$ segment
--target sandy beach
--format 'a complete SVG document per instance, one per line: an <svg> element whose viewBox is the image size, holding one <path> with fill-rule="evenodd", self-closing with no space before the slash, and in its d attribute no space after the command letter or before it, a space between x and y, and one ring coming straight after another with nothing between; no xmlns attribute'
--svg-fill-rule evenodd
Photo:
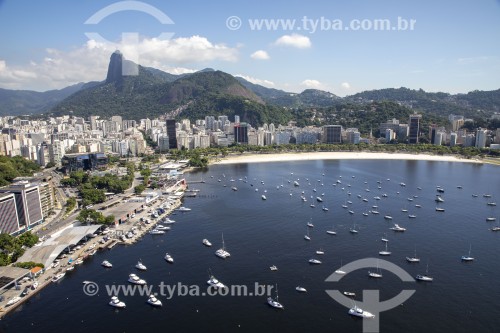
<svg viewBox="0 0 500 333"><path fill-rule="evenodd" d="M390 153L358 152L306 152L302 153L297 153L258 154L251 154L231 155L212 163L217 164L260 163L269 162L297 161L312 160L337 160L341 159L364 160L411 160L434 161L453 162L482 163L482 161L475 159L467 159L454 156L444 156L424 154Z"/></svg>

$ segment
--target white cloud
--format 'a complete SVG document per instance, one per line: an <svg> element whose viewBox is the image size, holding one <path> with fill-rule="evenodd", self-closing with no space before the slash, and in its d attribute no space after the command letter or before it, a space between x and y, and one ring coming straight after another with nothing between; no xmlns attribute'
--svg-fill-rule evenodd
<svg viewBox="0 0 500 333"><path fill-rule="evenodd" d="M305 36L298 34L293 34L289 35L285 35L279 38L275 41L275 45L283 46L287 46L304 49L305 48L310 48L312 44L311 43L310 39L306 36Z"/></svg>
<svg viewBox="0 0 500 333"><path fill-rule="evenodd" d="M257 60L266 60L270 59L270 58L267 52L263 50L258 50L250 55L251 58Z"/></svg>
<svg viewBox="0 0 500 333"><path fill-rule="evenodd" d="M342 84L340 85L342 89L349 90L351 87L349 83L347 82L342 82L344 83L340 83Z"/></svg>
<svg viewBox="0 0 500 333"><path fill-rule="evenodd" d="M56 49L45 49L46 54L42 55L39 60L31 60L28 64L14 66L7 64L5 60L0 60L0 87L12 89L24 89L41 90L58 89L81 82L100 81L105 79L110 56L115 50L120 49L126 59L132 60L137 59L140 64L144 66L157 68L174 74L191 73L195 71L185 64L194 65L214 61L234 62L238 60L238 48L227 46L223 44L214 44L204 37L198 36L191 36L167 40L151 39L144 39L135 45L120 45L90 40L83 45L70 51L64 51Z"/></svg>
<svg viewBox="0 0 500 333"><path fill-rule="evenodd" d="M256 84L270 87L274 87L275 85L275 83L271 81L268 80L255 78L248 76L240 74L237 74L234 76L239 77L240 77L254 84Z"/></svg>
<svg viewBox="0 0 500 333"><path fill-rule="evenodd" d="M302 80L301 85L306 87L309 88L319 89L322 85L318 80L308 79L307 79L303 81Z"/></svg>

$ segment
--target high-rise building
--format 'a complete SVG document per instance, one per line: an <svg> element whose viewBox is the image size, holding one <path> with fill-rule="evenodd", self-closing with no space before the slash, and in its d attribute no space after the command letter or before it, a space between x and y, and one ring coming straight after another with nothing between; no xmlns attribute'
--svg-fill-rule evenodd
<svg viewBox="0 0 500 333"><path fill-rule="evenodd" d="M236 143L244 144L248 144L248 127L249 127L247 123L235 123L234 128L234 138ZM236 115L235 118L236 120Z"/></svg>
<svg viewBox="0 0 500 333"><path fill-rule="evenodd" d="M457 143L457 133L453 132L450 135L450 147L452 147L456 145Z"/></svg>
<svg viewBox="0 0 500 333"><path fill-rule="evenodd" d="M342 141L342 126L340 125L326 125L324 126L323 127L323 142L332 144L335 143L341 143Z"/></svg>
<svg viewBox="0 0 500 333"><path fill-rule="evenodd" d="M395 138L395 134L393 130L389 128L388 127L385 131L385 137L386 143L391 143L389 142Z"/></svg>
<svg viewBox="0 0 500 333"><path fill-rule="evenodd" d="M240 119L239 115L235 115L234 118L234 122L235 124L239 124L240 123Z"/></svg>
<svg viewBox="0 0 500 333"><path fill-rule="evenodd" d="M485 148L486 144L487 136L487 131L486 129L478 128L476 132L476 136L475 147L478 148Z"/></svg>
<svg viewBox="0 0 500 333"><path fill-rule="evenodd" d="M0 189L1 193L14 193L17 214L19 221L19 228L22 229L28 230L43 221L42 204L41 206L40 194L38 185L29 183L25 181L22 181Z"/></svg>
<svg viewBox="0 0 500 333"><path fill-rule="evenodd" d="M169 138L169 149L177 149L176 127L176 123L174 119L168 119L166 120L167 134Z"/></svg>
<svg viewBox="0 0 500 333"><path fill-rule="evenodd" d="M409 143L412 144L418 144L419 142L420 122L420 121L422 117L420 114L411 114L409 120Z"/></svg>
<svg viewBox="0 0 500 333"><path fill-rule="evenodd" d="M0 193L0 233L15 234L21 231L22 229L19 223L19 218L17 212L16 205L16 201L14 193Z"/></svg>
<svg viewBox="0 0 500 333"><path fill-rule="evenodd" d="M346 131L346 142L352 144L359 144L360 140L360 133L357 128L348 128Z"/></svg>

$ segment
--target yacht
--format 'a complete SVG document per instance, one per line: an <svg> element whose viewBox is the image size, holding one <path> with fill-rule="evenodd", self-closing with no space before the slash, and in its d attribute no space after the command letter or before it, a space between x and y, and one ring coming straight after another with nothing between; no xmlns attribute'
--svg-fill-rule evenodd
<svg viewBox="0 0 500 333"><path fill-rule="evenodd" d="M261 199L263 200L267 200L267 197L265 195L261 195Z"/></svg>
<svg viewBox="0 0 500 333"><path fill-rule="evenodd" d="M395 231L398 232L402 232L406 231L406 228L402 227L397 224L394 224L394 227L391 227L390 229Z"/></svg>
<svg viewBox="0 0 500 333"><path fill-rule="evenodd" d="M363 310L360 308L356 306L352 307L354 308L349 309L348 314L353 316L370 319L373 318L375 318L375 315L367 311Z"/></svg>
<svg viewBox="0 0 500 333"><path fill-rule="evenodd" d="M147 269L147 267L143 264L141 260L139 260L135 266L135 268L136 268L142 271L146 271Z"/></svg>
<svg viewBox="0 0 500 333"><path fill-rule="evenodd" d="M392 220L392 216L388 215L386 215L385 214L384 219L391 220Z"/></svg>
<svg viewBox="0 0 500 333"><path fill-rule="evenodd" d="M308 291L304 288L299 286L298 286L294 289L296 289L296 291L304 293Z"/></svg>
<svg viewBox="0 0 500 333"><path fill-rule="evenodd" d="M139 278L136 274L132 273L129 276L128 282L133 283L131 284L144 285L146 284L146 281L142 279Z"/></svg>
<svg viewBox="0 0 500 333"><path fill-rule="evenodd" d="M177 210L182 212L186 212L191 211L191 208L187 208L187 207L182 206L177 209Z"/></svg>
<svg viewBox="0 0 500 333"><path fill-rule="evenodd" d="M167 218L164 219L162 223L165 224L171 224L175 223L175 220L171 220L171 219L167 217Z"/></svg>
<svg viewBox="0 0 500 333"><path fill-rule="evenodd" d="M214 275L210 275L210 277L208 281L207 280L207 284L216 289L222 288L226 288L226 286L216 278L215 277Z"/></svg>
<svg viewBox="0 0 500 333"><path fill-rule="evenodd" d="M326 253L321 249L320 249L316 251L316 254L319 255L323 255Z"/></svg>
<svg viewBox="0 0 500 333"><path fill-rule="evenodd" d="M388 251L388 244L386 241L385 246L386 244L385 249L386 250L379 251L379 255L384 256L388 256L392 254L390 253L392 252Z"/></svg>
<svg viewBox="0 0 500 333"><path fill-rule="evenodd" d="M52 282L56 282L62 279L65 275L64 271L63 273L60 273L56 275L52 278Z"/></svg>
<svg viewBox="0 0 500 333"><path fill-rule="evenodd" d="M230 254L227 250L226 252L225 245L223 235L222 236L222 248L218 249L215 253L215 255L223 259L230 257Z"/></svg>
<svg viewBox="0 0 500 333"><path fill-rule="evenodd" d="M106 260L105 259L102 263L101 261L101 266L103 266L107 268L109 268L113 267L113 264Z"/></svg>
<svg viewBox="0 0 500 333"><path fill-rule="evenodd" d="M276 299L275 301L272 297L268 297L267 300L268 304L272 307L279 309L284 309L284 306L280 303L279 302L278 295L278 291L276 287Z"/></svg>
<svg viewBox="0 0 500 333"><path fill-rule="evenodd" d="M496 231L494 232L499 231L500 231L500 226L496 226L494 227L493 228L492 226L491 231Z"/></svg>
<svg viewBox="0 0 500 333"><path fill-rule="evenodd" d="M487 198L491 198L491 194L483 194L483 197Z"/></svg>
<svg viewBox="0 0 500 333"><path fill-rule="evenodd" d="M438 212L445 212L445 209L443 208L437 207L434 209Z"/></svg>
<svg viewBox="0 0 500 333"><path fill-rule="evenodd" d="M433 278L428 275L428 266L427 264L426 270L426 274L419 274L416 276L416 280L421 281L428 282L432 282L433 280Z"/></svg>
<svg viewBox="0 0 500 333"><path fill-rule="evenodd" d="M147 303L151 305L156 307L160 307L162 306L162 302L158 299L152 294L150 294L148 298Z"/></svg>
<svg viewBox="0 0 500 333"><path fill-rule="evenodd" d="M373 272L369 271L368 273L369 277L376 278L382 278L382 274L375 272Z"/></svg>
<svg viewBox="0 0 500 333"><path fill-rule="evenodd" d="M312 202L310 205L311 208L315 208L315 206Z"/></svg>
<svg viewBox="0 0 500 333"><path fill-rule="evenodd" d="M359 233L358 232L358 229L357 231L355 224L353 227L349 229L350 233L355 234Z"/></svg>
<svg viewBox="0 0 500 333"><path fill-rule="evenodd" d="M487 205L490 206L496 206L496 202L488 202Z"/></svg>
<svg viewBox="0 0 500 333"><path fill-rule="evenodd" d="M345 291L342 293L346 296L350 297L354 297L357 295L353 292Z"/></svg>
<svg viewBox="0 0 500 333"><path fill-rule="evenodd" d="M304 235L304 239L308 241L312 240L311 239L309 235L309 228L307 228L307 233L308 234Z"/></svg>
<svg viewBox="0 0 500 333"><path fill-rule="evenodd" d="M352 214L350 215L354 214L354 211L352 210L347 211L350 213L348 214Z"/></svg>
<svg viewBox="0 0 500 333"><path fill-rule="evenodd" d="M375 210L372 210L371 213L374 214L379 214L379 211Z"/></svg>
<svg viewBox="0 0 500 333"><path fill-rule="evenodd" d="M207 239L203 239L202 241L203 245L208 246L206 247L211 247L212 245L212 243Z"/></svg>
<svg viewBox="0 0 500 333"><path fill-rule="evenodd" d="M436 190L438 191L436 192L443 193L444 193L444 189L440 187L439 186Z"/></svg>
<svg viewBox="0 0 500 333"><path fill-rule="evenodd" d="M361 200L364 202L368 202L368 199L364 198Z"/></svg>
<svg viewBox="0 0 500 333"><path fill-rule="evenodd" d="M362 215L364 216L368 216L369 214L365 212L363 212Z"/></svg>
<svg viewBox="0 0 500 333"><path fill-rule="evenodd" d="M422 206L419 204L415 204L416 209L417 208L421 208Z"/></svg>
<svg viewBox="0 0 500 333"><path fill-rule="evenodd" d="M314 227L314 224L313 226L312 221L311 221L307 223L307 227L311 227L310 228Z"/></svg>
<svg viewBox="0 0 500 333"><path fill-rule="evenodd" d="M298 187L299 185L299 184L296 180L295 182L294 180L293 185Z"/></svg>
<svg viewBox="0 0 500 333"><path fill-rule="evenodd" d="M109 304L111 306L118 308L125 308L126 306L127 305L123 302L119 300L117 296L113 296L110 301Z"/></svg>
<svg viewBox="0 0 500 333"><path fill-rule="evenodd" d="M174 260L172 256L168 253L166 253L164 259L169 263L174 263Z"/></svg>
<svg viewBox="0 0 500 333"><path fill-rule="evenodd" d="M385 233L384 232L384 237L381 238L381 241L384 242L389 242L389 241Z"/></svg>
<svg viewBox="0 0 500 333"><path fill-rule="evenodd" d="M416 215L410 214L407 216L410 218L416 218Z"/></svg>
<svg viewBox="0 0 500 333"><path fill-rule="evenodd" d="M323 206L322 209L324 211L328 211L329 209L328 208Z"/></svg>
<svg viewBox="0 0 500 333"><path fill-rule="evenodd" d="M471 257L471 246L470 246L468 255L465 255L461 257L461 260L466 262L473 261L475 260L473 259L475 258Z"/></svg>
<svg viewBox="0 0 500 333"><path fill-rule="evenodd" d="M149 231L149 234L154 235L166 234L165 233L165 231L163 230L155 229L151 229L153 230Z"/></svg>
<svg viewBox="0 0 500 333"><path fill-rule="evenodd" d="M473 197L475 198L479 196L476 194L472 194L472 198Z"/></svg>
<svg viewBox="0 0 500 333"><path fill-rule="evenodd" d="M401 212L407 212L409 211L405 208L401 209Z"/></svg>
<svg viewBox="0 0 500 333"><path fill-rule="evenodd" d="M319 202L323 202L323 199L320 197L316 197L316 200Z"/></svg>
<svg viewBox="0 0 500 333"><path fill-rule="evenodd" d="M271 265L273 266L270 266L270 270L273 271L277 271L278 269L275 265Z"/></svg>
<svg viewBox="0 0 500 333"><path fill-rule="evenodd" d="M437 195L435 201L438 202L444 202L444 198L443 200L442 197L439 195Z"/></svg>
<svg viewBox="0 0 500 333"><path fill-rule="evenodd" d="M157 225L155 229L158 230L163 231L172 229L169 226Z"/></svg>
<svg viewBox="0 0 500 333"><path fill-rule="evenodd" d="M232 187L230 188L234 191L237 191L238 190L237 187Z"/></svg>
<svg viewBox="0 0 500 333"><path fill-rule="evenodd" d="M323 263L319 260L315 259L309 259L308 263L309 262L311 264L320 264Z"/></svg>
<svg viewBox="0 0 500 333"><path fill-rule="evenodd" d="M494 217L488 217L487 216L486 221L491 222L496 221L496 218Z"/></svg>

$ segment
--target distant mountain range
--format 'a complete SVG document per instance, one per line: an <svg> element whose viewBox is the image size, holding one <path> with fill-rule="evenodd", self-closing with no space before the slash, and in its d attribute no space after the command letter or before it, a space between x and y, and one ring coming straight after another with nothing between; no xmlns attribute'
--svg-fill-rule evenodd
<svg viewBox="0 0 500 333"><path fill-rule="evenodd" d="M462 114L468 117L485 118L500 110L500 90L490 91L475 91L463 94L432 93L404 88L366 91L342 98L331 93L313 89L308 89L298 94L270 88L251 83L243 78L211 69L206 69L195 73L179 75L170 74L154 68L139 66L124 59L121 53L117 51L111 55L106 80L99 82L81 83L59 90L40 92L0 89L0 116L11 115L33 115L43 113L50 113L55 115L70 114L86 117L93 115L108 117L115 115L121 115L126 119L154 118L162 115L170 117L196 119L203 118L207 115L215 115L224 114L230 117L237 113L242 120L257 125L265 122L284 123L295 118L310 108L335 107L352 104L363 105L374 102L391 101L411 109L440 116L446 116L451 113ZM138 66L138 76L122 76L122 67Z"/></svg>

